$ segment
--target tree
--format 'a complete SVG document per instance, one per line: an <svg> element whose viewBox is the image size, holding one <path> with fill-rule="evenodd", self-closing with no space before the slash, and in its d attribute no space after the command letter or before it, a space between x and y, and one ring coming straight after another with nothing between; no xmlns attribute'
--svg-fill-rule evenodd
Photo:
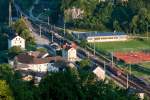
<svg viewBox="0 0 150 100"><path fill-rule="evenodd" d="M83 72L79 71L79 72L75 69L67 69L67 70L63 72L53 73L49 73L49 75L42 80L39 86L39 93L38 91L39 98L46 100L85 100L124 100L128 99L131 100L136 100L136 97L135 97L131 95L127 95L127 94L126 90L120 88L115 86L114 83L103 81L97 81L97 78L93 73L85 71Z"/></svg>
<svg viewBox="0 0 150 100"><path fill-rule="evenodd" d="M14 72L16 71L12 70L11 66L7 64L4 64L0 65L0 80L6 80L9 85L11 89L13 94L14 94L14 99L17 100L38 100L35 98L38 98L36 94L36 88L33 84L32 82L26 82L22 80L22 77L19 72ZM1 82L0 85L0 96L3 91L1 93ZM10 99L3 99L6 100L12 100ZM1 97L0 99L1 100Z"/></svg>
<svg viewBox="0 0 150 100"><path fill-rule="evenodd" d="M47 52L47 49L45 48L37 48L37 51L43 52Z"/></svg>
<svg viewBox="0 0 150 100"><path fill-rule="evenodd" d="M121 28L118 21L116 19L113 23L113 29L116 31L121 31Z"/></svg>
<svg viewBox="0 0 150 100"><path fill-rule="evenodd" d="M8 22L8 7L9 3L7 2L10 0L0 0L0 13L1 11L0 16L0 22L2 23L6 23L7 20ZM5 10L5 11L4 12L4 10Z"/></svg>
<svg viewBox="0 0 150 100"><path fill-rule="evenodd" d="M80 68L84 70L86 70L90 69L91 63L92 62L88 59L84 59L80 61L79 64Z"/></svg>
<svg viewBox="0 0 150 100"><path fill-rule="evenodd" d="M5 50L7 50L8 46L8 42L7 35L6 33L1 33L0 31L0 41L2 41L4 42L0 42L0 47L1 45L0 51Z"/></svg>
<svg viewBox="0 0 150 100"><path fill-rule="evenodd" d="M137 14L136 16L134 16L131 23L131 27L133 34L135 34L137 29L138 18Z"/></svg>
<svg viewBox="0 0 150 100"><path fill-rule="evenodd" d="M8 54L9 58L13 58L14 57L22 52L23 52L21 48L18 46L13 46L15 47L11 47L8 52Z"/></svg>
<svg viewBox="0 0 150 100"><path fill-rule="evenodd" d="M14 100L14 98L12 94L12 91L11 91L9 86L6 82L5 80L0 80L0 100Z"/></svg>
<svg viewBox="0 0 150 100"><path fill-rule="evenodd" d="M138 13L138 14L133 17L132 19L131 26L133 33L143 33L147 31L147 25L149 22L150 21L148 12L146 8L141 8Z"/></svg>
<svg viewBox="0 0 150 100"><path fill-rule="evenodd" d="M30 31L28 29L24 29L20 35L20 36L26 40L27 39L32 36L30 36Z"/></svg>
<svg viewBox="0 0 150 100"><path fill-rule="evenodd" d="M80 42L80 46L84 48L88 47L87 46L87 41L85 40L81 40Z"/></svg>
<svg viewBox="0 0 150 100"><path fill-rule="evenodd" d="M0 79L5 80L10 80L11 77L13 73L11 68L10 65L6 64L0 64Z"/></svg>
<svg viewBox="0 0 150 100"><path fill-rule="evenodd" d="M82 94L79 88L81 88L78 85L78 83L76 83L76 78L74 78L68 73L64 72L61 72L57 73L52 73L44 79L41 82L39 86L39 94L41 95L39 95L41 99L48 100L52 99L53 100L71 100L78 99L82 96L79 95Z"/></svg>
<svg viewBox="0 0 150 100"><path fill-rule="evenodd" d="M32 37L27 25L25 19L23 18L21 18L15 22L12 26L12 27L20 36L26 40L26 46L27 50L31 51L32 49L32 51L35 50L36 50L36 46L34 37Z"/></svg>

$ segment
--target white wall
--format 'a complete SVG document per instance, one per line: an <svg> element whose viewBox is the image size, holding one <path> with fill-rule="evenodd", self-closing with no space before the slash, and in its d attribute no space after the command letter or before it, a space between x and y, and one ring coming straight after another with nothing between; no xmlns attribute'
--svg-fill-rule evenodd
<svg viewBox="0 0 150 100"><path fill-rule="evenodd" d="M31 70L37 72L48 72L46 71L53 72L58 72L59 70L60 69L54 66L53 67L53 63L45 63L43 64L28 64L26 65L30 67L26 68L22 68L22 70Z"/></svg>
<svg viewBox="0 0 150 100"><path fill-rule="evenodd" d="M71 62L73 62L77 60L77 54L76 49L72 48L71 48L67 51L68 50L63 50L62 52L63 58Z"/></svg>
<svg viewBox="0 0 150 100"><path fill-rule="evenodd" d="M93 69L93 73L101 80L104 80L105 78L105 72L102 68L98 67L94 70Z"/></svg>
<svg viewBox="0 0 150 100"><path fill-rule="evenodd" d="M73 62L77 60L77 54L76 49L72 48L68 50L68 59L67 57L68 61L72 61L70 62L74 61Z"/></svg>
<svg viewBox="0 0 150 100"><path fill-rule="evenodd" d="M22 48L23 49L25 49L25 40L19 36L17 36L13 39L11 40L8 40L8 48L10 48L14 46L18 46Z"/></svg>
<svg viewBox="0 0 150 100"><path fill-rule="evenodd" d="M128 35L124 35L118 36L120 35L116 35L114 36L102 36L88 37L87 40L89 42L107 42L120 41L124 41L128 40Z"/></svg>

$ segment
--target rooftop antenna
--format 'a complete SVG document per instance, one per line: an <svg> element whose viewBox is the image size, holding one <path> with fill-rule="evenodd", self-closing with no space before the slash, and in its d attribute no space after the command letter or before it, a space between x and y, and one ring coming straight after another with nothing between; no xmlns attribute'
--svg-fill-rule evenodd
<svg viewBox="0 0 150 100"><path fill-rule="evenodd" d="M12 5L12 0L9 0L9 28L11 26L12 22L12 10L11 3Z"/></svg>

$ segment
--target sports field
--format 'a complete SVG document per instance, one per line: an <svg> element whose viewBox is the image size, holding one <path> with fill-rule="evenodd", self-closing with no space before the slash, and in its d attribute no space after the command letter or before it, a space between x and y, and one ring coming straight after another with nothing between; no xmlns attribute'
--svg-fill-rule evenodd
<svg viewBox="0 0 150 100"><path fill-rule="evenodd" d="M150 51L150 39L148 40L132 40L121 42L107 42L95 43L96 49L98 51L102 51L100 50L104 51L111 52L114 51L112 52L119 51L125 52L132 51L137 51L145 49L149 49ZM89 43L90 47L94 48L94 43Z"/></svg>
<svg viewBox="0 0 150 100"><path fill-rule="evenodd" d="M100 52L104 52L108 53L112 52L116 53L114 52L125 52L123 53L138 52L145 51L145 50L149 52L150 52L150 39L148 40L133 40L122 42L115 42L95 43L95 45L96 51ZM134 65L133 63L131 70L132 68L132 74L133 74L138 77L144 80L150 84L150 62L148 63L146 63L143 61L145 56L143 58L143 53L141 58L141 55L137 55L137 54L133 56L133 54L129 56L126 57L129 58L133 58L137 59L137 58L140 59L138 58L142 59L140 61L142 61L144 62L140 62L140 64ZM90 43L89 46L93 48L94 48L94 43ZM126 68L123 64L122 66L119 66L124 68ZM125 62L128 62L128 59L126 59L127 61ZM137 64L138 62L139 64L139 60L138 60ZM126 56L121 56L124 57ZM131 59L133 60L135 59ZM148 57L149 59L149 56Z"/></svg>
<svg viewBox="0 0 150 100"><path fill-rule="evenodd" d="M150 52L146 52L142 51L144 52L140 51L142 52L114 52L114 57L118 59L118 60L122 60L123 61L127 64L137 64L145 62L150 62Z"/></svg>

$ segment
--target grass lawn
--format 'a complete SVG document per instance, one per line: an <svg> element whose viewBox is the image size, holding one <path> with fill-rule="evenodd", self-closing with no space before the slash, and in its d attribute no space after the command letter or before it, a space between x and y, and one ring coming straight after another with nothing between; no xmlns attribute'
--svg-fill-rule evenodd
<svg viewBox="0 0 150 100"><path fill-rule="evenodd" d="M137 70L133 70L132 68L132 74L139 78L142 78L143 79L150 84L150 74L147 74Z"/></svg>
<svg viewBox="0 0 150 100"><path fill-rule="evenodd" d="M96 50L99 51L100 50L109 52L114 51L127 51L125 52L130 51L136 51L145 49L149 49L150 51L150 39L148 40L133 40L125 41L121 42L123 41L119 42L106 42L96 43ZM94 47L93 43L89 43L90 46L93 47Z"/></svg>
<svg viewBox="0 0 150 100"><path fill-rule="evenodd" d="M150 70L150 62L145 63L139 64L142 66L146 68L149 68Z"/></svg>
<svg viewBox="0 0 150 100"><path fill-rule="evenodd" d="M145 68L150 71L150 62L146 63L143 63L139 65ZM150 84L150 72L149 75L143 74L145 75L142 75L146 81Z"/></svg>
<svg viewBox="0 0 150 100"><path fill-rule="evenodd" d="M131 73L135 76L141 79L142 79L146 82L150 84L150 70L144 67L136 65L132 65L131 68ZM128 69L126 65L126 67L124 66L120 66L121 68L129 70L127 71L130 72L130 68L128 66ZM142 68L142 69L141 70L141 68Z"/></svg>

